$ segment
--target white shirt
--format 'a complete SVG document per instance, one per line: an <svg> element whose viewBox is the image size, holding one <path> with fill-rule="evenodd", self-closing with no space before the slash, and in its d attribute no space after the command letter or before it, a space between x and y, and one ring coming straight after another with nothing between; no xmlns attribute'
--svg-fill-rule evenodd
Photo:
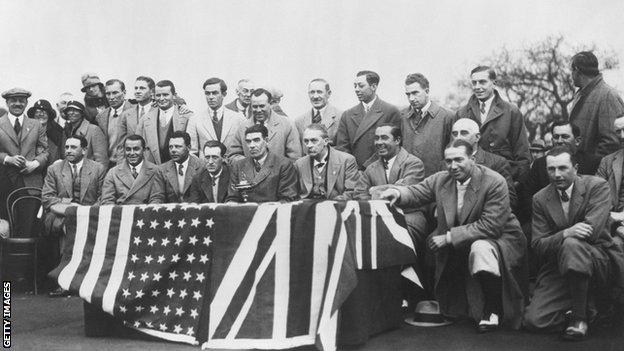
<svg viewBox="0 0 624 351"><path fill-rule="evenodd" d="M481 123L484 123L487 118L487 116L491 107L491 105L495 96L495 94L493 94L489 99L484 102L481 102L479 99L479 111L481 108L481 104L485 103L485 109L484 107L485 112L484 114L480 113L480 117Z"/></svg>
<svg viewBox="0 0 624 351"><path fill-rule="evenodd" d="M172 118L174 110L174 106L172 105L168 110L164 110L160 109L160 117L159 115L160 126L163 127L167 126L167 125Z"/></svg>
<svg viewBox="0 0 624 351"><path fill-rule="evenodd" d="M424 116L430 107L431 105L431 100L429 100L421 110L421 115Z"/></svg>
<svg viewBox="0 0 624 351"><path fill-rule="evenodd" d="M74 163L76 164L70 162L70 168L74 168L71 166L75 165L76 167L76 173L79 174L80 174L82 167L84 159L83 157L78 163Z"/></svg>
<svg viewBox="0 0 624 351"><path fill-rule="evenodd" d="M216 113L217 119L221 120L223 119L224 111L224 107L222 104L216 111ZM211 120L212 118L215 110L211 109L213 108L208 107L207 112L208 110L208 116Z"/></svg>
<svg viewBox="0 0 624 351"><path fill-rule="evenodd" d="M260 159L256 160L260 166L262 166L266 160L268 156L268 153L266 154Z"/></svg>
<svg viewBox="0 0 624 351"><path fill-rule="evenodd" d="M138 107L138 116L136 117L140 117L141 115L141 110L143 110L143 116L145 116L150 111L152 107L152 103L151 102L144 105L139 104Z"/></svg>
<svg viewBox="0 0 624 351"><path fill-rule="evenodd" d="M386 177L386 179L390 180L389 179L390 171L391 171L393 164L396 158L396 155L389 159L387 161L387 169L385 169Z"/></svg>
<svg viewBox="0 0 624 351"><path fill-rule="evenodd" d="M457 212L460 213L462 208L463 208L464 202L464 197L466 190L467 187L471 179L472 178L469 178L462 183L458 181L456 181L457 194Z"/></svg>
<svg viewBox="0 0 624 351"><path fill-rule="evenodd" d="M120 117L124 109L125 101L116 109L114 107L110 106L109 120L109 124L110 124L110 120L115 114L116 113L118 118L119 117Z"/></svg>
<svg viewBox="0 0 624 351"><path fill-rule="evenodd" d="M133 167L134 167L137 173L138 174L139 174L143 164L143 161L141 161L138 165L134 166L133 166L128 163L128 167L130 168L131 172Z"/></svg>
<svg viewBox="0 0 624 351"><path fill-rule="evenodd" d="M565 191L565 192L568 196L569 201L565 202L561 199L561 192L558 188L557 190L564 214L568 219L569 210L569 206L572 195L572 192L574 184L573 182Z"/></svg>
<svg viewBox="0 0 624 351"><path fill-rule="evenodd" d="M180 193L182 193L184 188L185 179L185 175L188 169L189 157L187 157L185 161L181 163L174 162L178 183L179 189L178 189ZM179 174L179 170L180 164L182 165L182 175Z"/></svg>
<svg viewBox="0 0 624 351"><path fill-rule="evenodd" d="M376 96L368 103L366 103L362 102L363 107L365 112L370 110L372 107L377 98Z"/></svg>
<svg viewBox="0 0 624 351"><path fill-rule="evenodd" d="M15 123L15 120L18 119L20 123L20 125L23 129L24 116L23 114L19 116L14 116L13 114L9 113L7 115L9 119L9 121L12 127L14 127Z"/></svg>
<svg viewBox="0 0 624 351"><path fill-rule="evenodd" d="M211 174L214 184L212 187L212 190L215 204L217 201L218 203L218 198L219 179L222 173L222 169L223 171L222 167L216 175Z"/></svg>
<svg viewBox="0 0 624 351"><path fill-rule="evenodd" d="M315 114L316 116L317 110L322 118L327 107L327 105L326 105L320 109L312 108L313 114L312 112L312 116L313 118Z"/></svg>
<svg viewBox="0 0 624 351"><path fill-rule="evenodd" d="M328 160L329 153L327 153L324 158L320 161L318 161L315 159L313 159L313 166L317 169L320 174L327 164ZM320 164L322 164L321 168L316 166Z"/></svg>

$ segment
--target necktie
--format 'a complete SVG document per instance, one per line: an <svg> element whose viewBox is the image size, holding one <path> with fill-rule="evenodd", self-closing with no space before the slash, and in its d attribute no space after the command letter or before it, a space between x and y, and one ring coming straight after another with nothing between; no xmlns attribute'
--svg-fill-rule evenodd
<svg viewBox="0 0 624 351"><path fill-rule="evenodd" d="M215 176L210 176L211 183L213 187L216 185L217 178L213 177Z"/></svg>
<svg viewBox="0 0 624 351"><path fill-rule="evenodd" d="M21 125L19 121L19 118L16 118L15 121L14 128L15 134L19 136L21 129Z"/></svg>
<svg viewBox="0 0 624 351"><path fill-rule="evenodd" d="M364 108L365 110L365 114L368 114L370 110L370 107L367 105L366 104Z"/></svg>
<svg viewBox="0 0 624 351"><path fill-rule="evenodd" d="M561 198L562 202L568 202L570 199L568 195L565 190L563 190L559 193L561 193Z"/></svg>
<svg viewBox="0 0 624 351"><path fill-rule="evenodd" d="M77 175L77 166L74 164L72 164L72 178L75 179Z"/></svg>
<svg viewBox="0 0 624 351"><path fill-rule="evenodd" d="M183 169L183 164L179 164L178 170L178 174L181 176L185 175L184 174Z"/></svg>
<svg viewBox="0 0 624 351"><path fill-rule="evenodd" d="M260 163L256 160L254 160L254 167L256 172L260 172L261 168L261 167Z"/></svg>
<svg viewBox="0 0 624 351"><path fill-rule="evenodd" d="M212 121L215 123L218 123L219 121L219 119L217 117L217 112L218 111L214 110L213 111Z"/></svg>
<svg viewBox="0 0 624 351"><path fill-rule="evenodd" d="M143 117L144 113L145 113L145 109L143 105L142 107L141 105L140 110L139 116L140 118Z"/></svg>
<svg viewBox="0 0 624 351"><path fill-rule="evenodd" d="M313 110L316 111L313 116L312 120L312 124L317 124L321 122L321 118L320 111L318 110Z"/></svg>
<svg viewBox="0 0 624 351"><path fill-rule="evenodd" d="M388 168L388 160L384 158L381 158L382 164L384 169L387 170Z"/></svg>
<svg viewBox="0 0 624 351"><path fill-rule="evenodd" d="M323 170L321 169L325 166L325 162L319 162L321 163L318 163L317 162L316 167L318 171Z"/></svg>
<svg viewBox="0 0 624 351"><path fill-rule="evenodd" d="M114 111L113 118L119 117L118 116L117 109L114 109Z"/></svg>
<svg viewBox="0 0 624 351"><path fill-rule="evenodd" d="M486 112L485 107L485 102L481 102L480 105L480 112L483 116Z"/></svg>
<svg viewBox="0 0 624 351"><path fill-rule="evenodd" d="M137 170L136 172L136 167L133 166L131 170L131 173L134 179L135 177L135 180L138 175Z"/></svg>

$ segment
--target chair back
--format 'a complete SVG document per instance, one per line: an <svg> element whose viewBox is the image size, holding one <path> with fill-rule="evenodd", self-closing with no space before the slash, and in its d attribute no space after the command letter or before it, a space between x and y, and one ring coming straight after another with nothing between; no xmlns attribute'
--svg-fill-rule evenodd
<svg viewBox="0 0 624 351"><path fill-rule="evenodd" d="M10 237L19 238L38 237L42 227L42 220L37 218L37 214L40 210L41 206L41 189L33 187L23 187L15 190L8 195L6 202L10 229L9 233Z"/></svg>

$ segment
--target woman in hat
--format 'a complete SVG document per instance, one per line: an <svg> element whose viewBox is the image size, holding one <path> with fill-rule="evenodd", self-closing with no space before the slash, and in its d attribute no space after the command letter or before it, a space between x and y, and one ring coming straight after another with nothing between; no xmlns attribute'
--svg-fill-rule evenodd
<svg viewBox="0 0 624 351"><path fill-rule="evenodd" d="M38 120L46 129L46 133L48 140L48 158L47 165L43 168L45 169L61 157L61 150L59 149L61 146L63 134L63 128L55 121L56 113L49 101L41 99L35 102L35 103L32 107L28 109L27 114L29 118Z"/></svg>

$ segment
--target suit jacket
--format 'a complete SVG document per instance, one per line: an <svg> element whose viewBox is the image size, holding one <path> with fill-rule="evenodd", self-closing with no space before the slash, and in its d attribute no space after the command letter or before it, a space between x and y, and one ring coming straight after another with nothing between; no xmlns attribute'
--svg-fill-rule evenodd
<svg viewBox="0 0 624 351"><path fill-rule="evenodd" d="M509 162L503 157L486 151L479 147L477 147L477 150L474 156L476 163L487 167L495 171L504 177L507 183L509 194L510 200L510 204L513 210L516 206L518 201L516 191L514 186L514 182L511 176Z"/></svg>
<svg viewBox="0 0 624 351"><path fill-rule="evenodd" d="M210 172L205 168L192 180L189 190L188 202L195 203L221 203L225 202L228 192L230 177L230 172L229 167L225 164L223 164L221 174L218 179L218 193L216 199L212 187L212 181Z"/></svg>
<svg viewBox="0 0 624 351"><path fill-rule="evenodd" d="M503 100L495 89L495 96L485 121L481 124L478 99L473 95L465 106L461 107L456 114L456 120L462 118L469 118L474 120L479 124L480 128L481 138L479 144L484 150L501 156L509 160L511 167L511 173L514 181L519 181L529 170L531 159L529 148L528 135L522 114L516 106Z"/></svg>
<svg viewBox="0 0 624 351"><path fill-rule="evenodd" d="M380 124L385 123L392 123L400 127L401 123L399 110L394 106L377 97L368 114L365 115L363 104L359 103L355 106L347 110L342 114L336 136L336 148L340 150L354 155L360 169L364 169L364 164L369 158L375 154L374 139L375 128Z"/></svg>
<svg viewBox="0 0 624 351"><path fill-rule="evenodd" d="M187 169L184 172L184 187L182 192L179 191L178 172L175 162L172 160L158 166L159 171L156 175L155 180L155 185L158 186L158 191L156 192L155 201L159 203L177 203L188 202L189 189L192 182L202 170L204 167L204 162L194 155L189 155L189 160Z"/></svg>
<svg viewBox="0 0 624 351"><path fill-rule="evenodd" d="M446 171L436 173L417 184L406 187L399 187L400 194L400 207L413 207L435 202L437 210L437 226L435 234L444 234L450 230L452 250L446 249L436 254L435 295L440 304L443 314L452 316L471 315L475 320L480 320L483 310L482 296L474 288L478 285L470 275L467 268L467 257L471 244L477 240L487 240L497 249L498 253L500 270L503 282L503 317L516 329L520 325L528 284L526 255L527 251L526 239L515 216L511 213L506 180L499 174L482 165L475 165L464 196L464 202L460 212L457 211L457 199L456 180Z"/></svg>
<svg viewBox="0 0 624 351"><path fill-rule="evenodd" d="M299 199L297 188L297 172L291 160L282 156L274 154L270 152L267 157L259 172L255 172L253 159L250 157L234 161L230 175L230 184L227 197L225 202L242 202L242 195L233 187L245 179L254 187L248 193L248 202L257 202L292 201Z"/></svg>
<svg viewBox="0 0 624 351"><path fill-rule="evenodd" d="M117 161L114 162L121 162L124 156L123 153L123 146L121 144L125 137L125 134L123 135L119 132L122 121L122 117L124 112L129 110L136 109L136 105L126 100L122 107L122 111L118 112L118 137L115 143L116 144L115 149L114 155L109 155L109 157ZM109 136L108 131L109 118L111 107L109 106L99 112L95 118L95 121L102 131L106 139L108 145Z"/></svg>
<svg viewBox="0 0 624 351"><path fill-rule="evenodd" d="M296 127L285 117L271 111L269 118L264 122L268 130L268 147L271 153L277 155L287 157L293 160L293 161L301 157L301 146L299 136ZM243 155L250 158L249 150L245 142L245 130L256 122L251 118L243 121L239 127L234 140L231 146L230 155Z"/></svg>
<svg viewBox="0 0 624 351"><path fill-rule="evenodd" d="M238 98L236 98L236 99L225 105L224 104L225 108L238 113L244 118L246 119L250 117L249 114L248 116L249 111L244 111L239 109L237 104ZM249 110L249 107L246 109Z"/></svg>
<svg viewBox="0 0 624 351"><path fill-rule="evenodd" d="M321 116L321 122L327 129L332 145L336 145L336 134L340 117L342 112L332 105L328 104L327 105ZM306 127L312 123L313 113L312 108L295 118L295 123L301 142L302 154L307 155L307 150L303 142L303 133Z"/></svg>
<svg viewBox="0 0 624 351"><path fill-rule="evenodd" d="M531 166L530 175L528 178L528 182L531 196L550 184L550 180L546 168L546 155L535 160ZM579 149L575 155L578 165L578 174L587 175L595 175L601 162L601 158L595 155L587 153Z"/></svg>
<svg viewBox="0 0 624 351"><path fill-rule="evenodd" d="M139 123L136 134L140 135L144 138L146 142L145 159L150 162L158 165L162 163L161 158L159 144L158 134L159 122L158 120L160 108L152 108L143 118ZM171 120L173 131L186 131L188 121L191 117L193 113L189 113L181 115L175 105L173 108L173 114Z"/></svg>
<svg viewBox="0 0 624 351"><path fill-rule="evenodd" d="M87 151L85 155L85 158L91 159L102 164L106 167L108 167L109 160L108 153L108 140L100 128L96 125L92 124L84 118L81 123L74 133L86 137L88 144ZM68 137L64 134L62 145L64 146L67 138ZM62 156L64 159L64 147L63 148ZM69 128L69 124L65 126Z"/></svg>
<svg viewBox="0 0 624 351"><path fill-rule="evenodd" d="M157 199L162 198L162 194L158 194L159 188L155 183L155 178L158 172L158 167L148 161L143 160L143 164L139 173L136 179L134 179L127 161L121 163L109 170L104 180L100 204L102 205L115 204L115 205L138 204L159 203Z"/></svg>
<svg viewBox="0 0 624 351"><path fill-rule="evenodd" d="M41 187L43 183L42 169L46 168L46 164L48 157L48 143L46 134L46 130L37 120L28 118L25 114L22 120L22 129L20 135L19 140L8 117L8 113L5 113L0 119L0 162L4 162L6 156L22 155L29 161L37 160L40 166L29 174L25 175L20 174L18 169L10 165L6 165L6 171L13 174L9 177L19 183L23 182L23 186ZM22 184L13 184L20 188Z"/></svg>
<svg viewBox="0 0 624 351"><path fill-rule="evenodd" d="M620 211L624 209L624 204L619 204L619 194L620 192L622 179L624 162L624 149L621 149L604 157L601 161L595 176L597 176L607 180L610 188L611 202L611 210Z"/></svg>
<svg viewBox="0 0 624 351"><path fill-rule="evenodd" d="M218 139L211 118L212 111L208 108L200 113L193 116L189 119L187 130L191 138L191 153L197 155L201 158L205 157L203 147L206 142L210 140L217 140L223 143L227 149L227 154L230 154L232 146L236 141L236 136L240 126L245 120L242 115L226 108L223 109L221 137L222 138Z"/></svg>
<svg viewBox="0 0 624 351"><path fill-rule="evenodd" d="M415 128L410 121L414 112L411 107L401 110L401 125L403 148L423 161L425 169L425 177L445 169L443 166L444 154L444 150L450 139L454 114L431 101L431 105L423 116L422 122Z"/></svg>
<svg viewBox="0 0 624 351"><path fill-rule="evenodd" d="M140 120L139 115L140 104L133 104L132 107L124 110L121 115L121 119L119 124L119 128L120 142L124 141L126 136L136 134ZM153 106L149 105L151 110L157 108ZM149 111L147 111L141 119L145 117Z"/></svg>
<svg viewBox="0 0 624 351"><path fill-rule="evenodd" d="M353 156L330 147L329 148L329 158L326 166L327 168L326 184L327 192L327 199L331 200L340 197L346 192L350 192L354 189L359 176L357 165ZM313 186L311 156L304 156L296 161L295 164L299 178L299 193L302 198L307 198L311 193Z"/></svg>
<svg viewBox="0 0 624 351"><path fill-rule="evenodd" d="M572 107L570 114L569 121L579 127L581 131L581 138L580 150L602 157L619 149L619 143L618 138L613 128L614 120L618 117L624 115L624 102L616 90L605 83L601 74L594 79L587 86L578 92L579 96L578 100Z"/></svg>

